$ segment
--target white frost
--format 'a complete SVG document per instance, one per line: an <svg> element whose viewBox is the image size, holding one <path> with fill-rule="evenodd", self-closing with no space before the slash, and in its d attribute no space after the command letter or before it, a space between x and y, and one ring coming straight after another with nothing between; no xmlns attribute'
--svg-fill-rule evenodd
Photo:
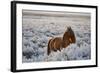
<svg viewBox="0 0 100 73"><path fill-rule="evenodd" d="M35 20L35 18L31 18L28 16L24 18L23 19L23 35L22 33L23 37L22 44L23 44L22 48L22 52L23 56L22 59L23 63L33 62L37 62L52 61L62 61L79 60L84 60L91 59L91 36L90 23L90 19L86 17L81 18L79 17L75 18L77 17L58 17L60 18L56 17L45 17L44 15L44 18L40 17L39 19L39 15ZM67 47L62 49L60 53L60 51L55 52L51 52L51 53L48 57L47 52L47 45L50 38L58 36L62 37L64 32L65 32L66 28L66 26L71 26L75 33L76 38L76 42L75 44L71 44Z"/></svg>

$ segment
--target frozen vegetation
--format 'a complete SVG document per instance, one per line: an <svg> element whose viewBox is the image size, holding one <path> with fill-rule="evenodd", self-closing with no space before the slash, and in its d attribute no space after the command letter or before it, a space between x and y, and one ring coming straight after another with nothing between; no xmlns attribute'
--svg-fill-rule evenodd
<svg viewBox="0 0 100 73"><path fill-rule="evenodd" d="M55 61L62 61L79 60L86 60L91 59L91 38L90 17L88 13L88 16L81 16L81 13L80 16L64 16L66 17L62 16L62 17L57 16L37 15L33 15L23 14L23 18L22 35L22 59L23 63L34 62L38 62ZM71 27L73 30L75 34L76 38L76 42L75 44L71 44L67 47L62 49L60 53L60 51L54 52L52 52L48 57L47 52L47 45L50 38L58 36L62 37L63 35L63 34L67 28L67 26L71 26ZM65 15L67 15L66 13Z"/></svg>

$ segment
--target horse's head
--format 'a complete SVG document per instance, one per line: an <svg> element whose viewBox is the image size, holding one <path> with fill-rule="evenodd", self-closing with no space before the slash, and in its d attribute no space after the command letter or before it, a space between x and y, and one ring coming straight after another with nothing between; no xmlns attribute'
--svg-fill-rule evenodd
<svg viewBox="0 0 100 73"><path fill-rule="evenodd" d="M74 32L71 27L67 27L67 29L64 34L63 36L63 40L69 43L75 43L76 41L75 35Z"/></svg>

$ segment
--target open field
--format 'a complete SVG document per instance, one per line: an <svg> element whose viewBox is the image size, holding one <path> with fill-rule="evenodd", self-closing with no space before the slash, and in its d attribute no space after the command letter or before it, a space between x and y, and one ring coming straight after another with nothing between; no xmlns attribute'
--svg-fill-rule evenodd
<svg viewBox="0 0 100 73"><path fill-rule="evenodd" d="M22 61L23 63L38 62L55 61L62 61L79 60L86 60L91 59L91 22L91 18L89 13L84 13L60 12L46 12L40 11L42 12L34 11L23 10L23 16L22 21L23 19L22 30L22 52L23 56L22 57ZM71 44L67 47L62 50L60 51L62 52L56 51L58 52L52 52L48 57L47 52L47 48L48 40L53 37L59 36L62 37L64 33L68 26L71 26L75 34L76 38L76 42L75 44Z"/></svg>

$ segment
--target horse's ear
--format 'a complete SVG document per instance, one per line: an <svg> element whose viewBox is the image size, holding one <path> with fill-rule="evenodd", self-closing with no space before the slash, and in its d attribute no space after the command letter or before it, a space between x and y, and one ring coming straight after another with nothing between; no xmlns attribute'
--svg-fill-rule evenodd
<svg viewBox="0 0 100 73"><path fill-rule="evenodd" d="M71 26L69 26L69 29L71 29Z"/></svg>
<svg viewBox="0 0 100 73"><path fill-rule="evenodd" d="M70 25L69 30L73 30L72 29Z"/></svg>
<svg viewBox="0 0 100 73"><path fill-rule="evenodd" d="M68 25L67 30L70 30L72 28L69 26Z"/></svg>
<svg viewBox="0 0 100 73"><path fill-rule="evenodd" d="M71 26L70 29L71 30L72 30Z"/></svg>
<svg viewBox="0 0 100 73"><path fill-rule="evenodd" d="M68 27L71 28L71 26Z"/></svg>

